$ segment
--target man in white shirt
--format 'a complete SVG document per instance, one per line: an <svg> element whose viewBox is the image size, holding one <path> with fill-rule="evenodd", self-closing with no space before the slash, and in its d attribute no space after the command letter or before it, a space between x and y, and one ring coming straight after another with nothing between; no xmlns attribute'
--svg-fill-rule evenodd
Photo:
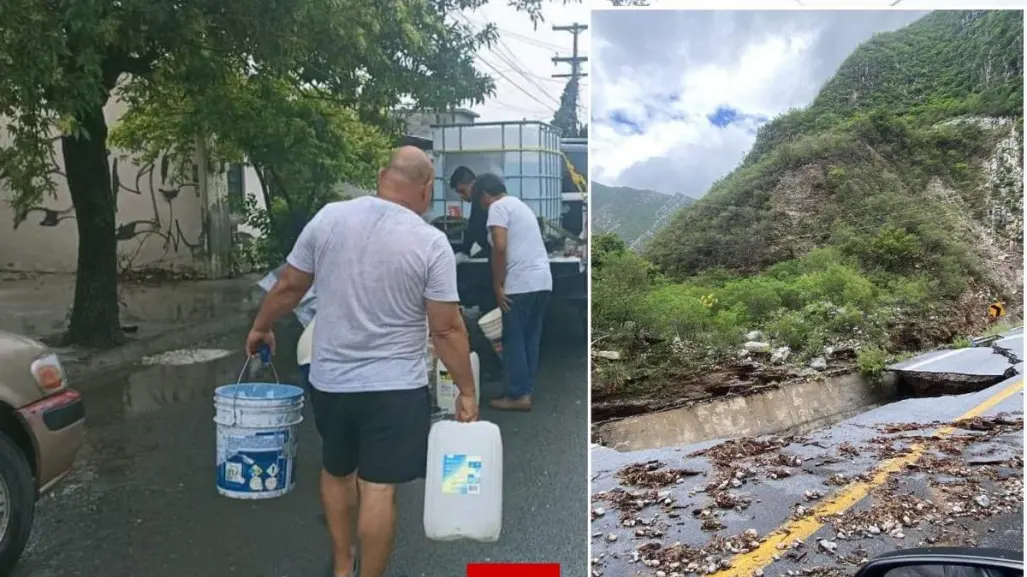
<svg viewBox="0 0 1027 577"><path fill-rule="evenodd" d="M360 549L359 577L383 577L392 550L397 516L395 498L396 486L425 476L431 406L426 365L426 335L429 327L436 353L449 370L460 392L455 408L457 421L473 421L478 415L466 328L459 308L454 255L446 236L421 218L431 201L435 173L429 158L414 146L396 149L388 166L379 173L378 195L325 205L303 229L275 286L268 292L247 339L246 348L252 356L263 343L274 347L273 323L293 309L313 284L318 301L309 378L315 423L322 440L321 494L333 547L333 576L354 577L358 574L353 547L352 518L356 513Z"/></svg>
<svg viewBox="0 0 1027 577"><path fill-rule="evenodd" d="M478 175L474 187L475 194L488 211L487 222L492 250L493 285L497 303L502 310L503 359L506 385L505 396L491 401L490 406L500 410L525 411L531 410L534 381L539 365L540 344L545 314L552 290L552 280L549 259L538 220L534 212L517 197L508 196L503 179L493 173Z"/></svg>

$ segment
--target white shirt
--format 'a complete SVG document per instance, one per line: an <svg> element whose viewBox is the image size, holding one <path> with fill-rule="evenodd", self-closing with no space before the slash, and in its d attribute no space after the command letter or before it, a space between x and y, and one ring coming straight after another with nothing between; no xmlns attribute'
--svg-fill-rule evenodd
<svg viewBox="0 0 1027 577"><path fill-rule="evenodd" d="M412 389L428 386L428 376L425 365L427 324L425 300L458 302L455 258L446 236L409 209L377 197L367 196L348 201L331 203L322 208L304 228L287 260L296 269L313 274L317 300L316 322L312 331L312 351L310 381L314 388L327 392L355 392Z"/></svg>
<svg viewBox="0 0 1027 577"><path fill-rule="evenodd" d="M552 291L552 279L549 259L536 215L524 202L514 196L505 196L489 206L487 221L490 243L494 245L491 235L491 227L500 227L507 230L506 264L506 278L504 288L506 294L519 294L543 291Z"/></svg>

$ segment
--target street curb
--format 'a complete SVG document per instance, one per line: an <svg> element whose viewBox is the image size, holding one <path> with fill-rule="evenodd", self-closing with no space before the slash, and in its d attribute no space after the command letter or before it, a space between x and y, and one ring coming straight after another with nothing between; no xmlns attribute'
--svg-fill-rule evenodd
<svg viewBox="0 0 1027 577"><path fill-rule="evenodd" d="M245 338L245 332L248 328L256 311L255 306L253 311L242 311L230 316L213 318L203 322L190 325L173 327L159 333L136 339L131 337L125 345L109 350L100 350L65 348L58 348L57 352L71 385L114 371L138 364L143 358L172 350L194 346L199 343L213 340L233 334L238 335L240 347Z"/></svg>

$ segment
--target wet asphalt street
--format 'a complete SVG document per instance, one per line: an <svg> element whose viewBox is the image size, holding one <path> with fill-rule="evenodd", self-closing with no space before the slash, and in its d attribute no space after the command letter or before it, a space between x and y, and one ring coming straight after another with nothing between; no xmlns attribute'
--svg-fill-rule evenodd
<svg viewBox="0 0 1027 577"><path fill-rule="evenodd" d="M127 576L152 577L193 577L243 575L250 577L323 577L327 566L328 544L317 493L320 445L308 406L301 429L296 491L280 499L260 502L230 500L215 493L214 436L212 393L217 385L234 382L243 363L239 353L212 362L144 367L78 385L85 395L89 434L72 477L39 503L32 540L14 577ZM504 511L502 535L497 544L429 542L422 533L423 482L402 487L399 494L399 532L390 576L461 577L469 561L560 562L565 576L585 576L587 555L587 369L585 332L565 317L551 316L543 344L543 359L533 413L500 414L483 407L482 417L501 426L504 448ZM295 334L283 337L280 330L277 363L284 382L299 383L294 360ZM210 349L241 350L243 336L203 346ZM487 400L499 392L499 383L483 380L482 396Z"/></svg>
<svg viewBox="0 0 1027 577"><path fill-rule="evenodd" d="M607 577L682 575L687 564L669 566L681 557L667 552L676 542L692 550L705 549L699 558L727 561L730 567L716 574L725 577L750 577L756 570L769 577L788 575L797 570L830 577L853 574L862 561L890 550L929 545L979 546L1023 550L1023 376L1018 376L977 393L926 399L909 399L885 405L833 426L817 430L764 452L737 446L718 455L694 453L722 444L719 440L686 447L620 453L604 447L592 448L594 506L603 509L592 525L594 568ZM659 459L664 470L678 468L696 472L657 488L649 495L670 501L665 505L647 498L640 487L623 484L617 473L628 465ZM943 426L961 417L993 417L1001 414L1010 424L985 431ZM621 488L634 493L624 508L611 499ZM717 506L717 493L744 501L738 506ZM891 459L895 466L891 475L869 475ZM925 450L919 458L905 454L904 449L921 445ZM645 566L645 559L662 559L660 567ZM764 543L738 538L747 531Z"/></svg>

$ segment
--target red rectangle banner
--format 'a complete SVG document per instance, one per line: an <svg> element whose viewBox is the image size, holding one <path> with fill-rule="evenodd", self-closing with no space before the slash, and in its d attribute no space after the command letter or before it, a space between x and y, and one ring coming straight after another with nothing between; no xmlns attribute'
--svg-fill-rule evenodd
<svg viewBox="0 0 1027 577"><path fill-rule="evenodd" d="M466 577L560 577L560 565L556 563L474 563L467 565Z"/></svg>

